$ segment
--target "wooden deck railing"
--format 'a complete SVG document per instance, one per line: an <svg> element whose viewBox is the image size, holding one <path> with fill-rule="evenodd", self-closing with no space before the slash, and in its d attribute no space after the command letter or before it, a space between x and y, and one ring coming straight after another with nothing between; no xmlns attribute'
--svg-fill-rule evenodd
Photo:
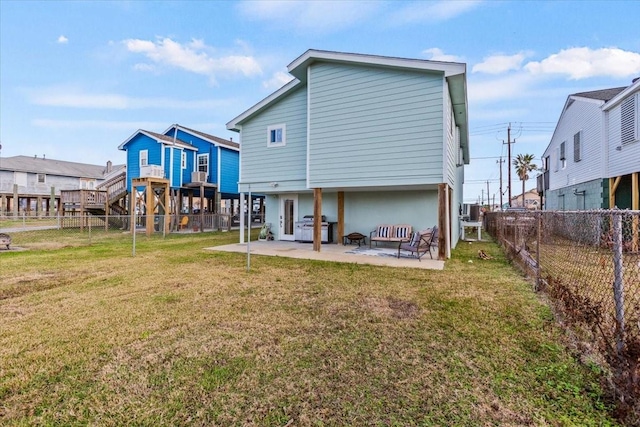
<svg viewBox="0 0 640 427"><path fill-rule="evenodd" d="M107 191L99 190L61 190L61 203L64 205L71 205L84 206L86 207L99 205L100 206L105 206L107 199Z"/></svg>

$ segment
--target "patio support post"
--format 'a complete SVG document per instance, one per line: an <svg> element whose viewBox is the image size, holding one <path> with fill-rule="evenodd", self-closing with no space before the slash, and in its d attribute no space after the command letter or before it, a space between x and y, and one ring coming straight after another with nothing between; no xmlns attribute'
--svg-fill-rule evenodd
<svg viewBox="0 0 640 427"><path fill-rule="evenodd" d="M245 243L245 232L244 228L245 220L244 210L245 202L245 193L241 192L239 195L239 218L240 222L239 227L240 225L239 231L240 229L239 237L240 243Z"/></svg>
<svg viewBox="0 0 640 427"><path fill-rule="evenodd" d="M50 217L51 216L55 216L55 202L56 198L55 193L55 187L51 185L50 192L50 197L49 201L50 201L48 208Z"/></svg>
<svg viewBox="0 0 640 427"><path fill-rule="evenodd" d="M314 188L314 215L313 238L313 250L317 252L321 252L321 234L322 212L321 206L322 206L322 188Z"/></svg>
<svg viewBox="0 0 640 427"><path fill-rule="evenodd" d="M438 242L438 260L445 260L446 250L446 239L449 232L446 227L448 221L446 217L447 213L447 185L443 183L438 185L438 226L440 239L439 237Z"/></svg>
<svg viewBox="0 0 640 427"><path fill-rule="evenodd" d="M620 176L619 176L614 179L615 178L609 178L609 209L614 209L615 207L615 194L620 183L622 177Z"/></svg>
<svg viewBox="0 0 640 427"><path fill-rule="evenodd" d="M204 183L201 182L200 185L200 231L202 234L204 227L204 211L205 207L204 200Z"/></svg>
<svg viewBox="0 0 640 427"><path fill-rule="evenodd" d="M19 212L19 201L18 190L18 186L17 184L13 184L13 199L12 197L13 204L12 208L14 217L17 217Z"/></svg>
<svg viewBox="0 0 640 427"><path fill-rule="evenodd" d="M338 216L337 221L338 219L337 230L337 236L338 244L343 245L344 227L344 191L339 191L337 195L337 204L338 204L337 208L338 212L337 211Z"/></svg>
<svg viewBox="0 0 640 427"><path fill-rule="evenodd" d="M149 236L153 235L154 227L154 219L155 204L154 191L151 184L150 180L147 179L145 189L145 203L146 211L145 209L146 227L146 236Z"/></svg>

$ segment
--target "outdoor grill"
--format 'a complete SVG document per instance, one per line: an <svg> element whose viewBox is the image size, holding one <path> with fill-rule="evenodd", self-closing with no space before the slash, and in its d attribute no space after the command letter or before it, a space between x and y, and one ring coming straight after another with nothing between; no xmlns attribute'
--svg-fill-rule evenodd
<svg viewBox="0 0 640 427"><path fill-rule="evenodd" d="M313 242L314 215L305 215L302 220L295 223L294 237L296 241L303 242ZM321 243L332 243L333 227L333 223L327 222L326 216L322 214L321 221Z"/></svg>

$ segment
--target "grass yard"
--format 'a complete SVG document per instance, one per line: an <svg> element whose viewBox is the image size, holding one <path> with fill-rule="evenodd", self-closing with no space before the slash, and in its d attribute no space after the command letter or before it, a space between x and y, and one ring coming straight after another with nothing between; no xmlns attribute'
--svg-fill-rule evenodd
<svg viewBox="0 0 640 427"><path fill-rule="evenodd" d="M119 233L104 239L66 241L56 248L49 236L45 242L13 236L15 242L32 250L0 253L0 425L138 425L375 426L522 425L551 426L615 425L599 383L601 372L596 366L578 363L567 348L551 313L493 243L460 244L443 271L394 268L253 256L247 273L245 254L206 251L201 248L236 241L238 232L140 238L133 258L129 235ZM480 248L495 258L481 261L476 255Z"/></svg>

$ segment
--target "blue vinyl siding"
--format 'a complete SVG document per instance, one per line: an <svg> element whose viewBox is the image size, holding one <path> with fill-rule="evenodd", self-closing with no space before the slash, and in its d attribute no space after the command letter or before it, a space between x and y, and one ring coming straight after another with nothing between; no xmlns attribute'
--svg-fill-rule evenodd
<svg viewBox="0 0 640 427"><path fill-rule="evenodd" d="M191 183L191 172L195 170L195 153L189 150L183 150L186 154L186 168L182 170L182 184Z"/></svg>
<svg viewBox="0 0 640 427"><path fill-rule="evenodd" d="M208 182L212 183L216 183L217 172L216 167L216 164L211 162L217 162L216 158L213 154L216 150L215 146L209 142L190 133L188 133L182 130L178 130L177 135L177 139L192 145L197 149L197 154L209 154L209 161ZM191 172L197 171L197 164L193 159L193 154L189 150L188 154L187 169L183 171L183 184L191 183ZM174 137L174 130L172 128L164 134L170 137Z"/></svg>
<svg viewBox="0 0 640 427"><path fill-rule="evenodd" d="M148 152L148 165L162 165L161 160L162 156L161 151L161 144L157 143L157 141L142 134L138 134L130 141L125 146L127 158L127 190L131 193L131 179L140 177L140 166L139 161L140 155L140 151L147 150Z"/></svg>
<svg viewBox="0 0 640 427"><path fill-rule="evenodd" d="M241 162L241 183L252 183L252 191L273 191L268 183L277 182L279 191L295 191L306 189L306 139L307 103L306 86L293 91L271 106L242 125ZM286 124L286 145L279 147L267 147L267 130L269 125ZM247 192L247 186L243 184L240 189Z"/></svg>
<svg viewBox="0 0 640 427"><path fill-rule="evenodd" d="M220 151L221 160L220 162L221 182L219 186L219 191L222 193L227 193L238 194L239 168L239 154L237 151L227 150L223 148Z"/></svg>
<svg viewBox="0 0 640 427"><path fill-rule="evenodd" d="M179 188L181 185L181 160L182 150L177 148L173 148L173 159L171 180L171 188Z"/></svg>
<svg viewBox="0 0 640 427"><path fill-rule="evenodd" d="M334 187L427 184L443 183L443 74L438 72L418 72L344 64L316 63L310 66L309 89L309 187Z"/></svg>
<svg viewBox="0 0 640 427"><path fill-rule="evenodd" d="M216 184L221 184L218 181L218 150L216 146L211 145L209 148L209 169L208 182Z"/></svg>

